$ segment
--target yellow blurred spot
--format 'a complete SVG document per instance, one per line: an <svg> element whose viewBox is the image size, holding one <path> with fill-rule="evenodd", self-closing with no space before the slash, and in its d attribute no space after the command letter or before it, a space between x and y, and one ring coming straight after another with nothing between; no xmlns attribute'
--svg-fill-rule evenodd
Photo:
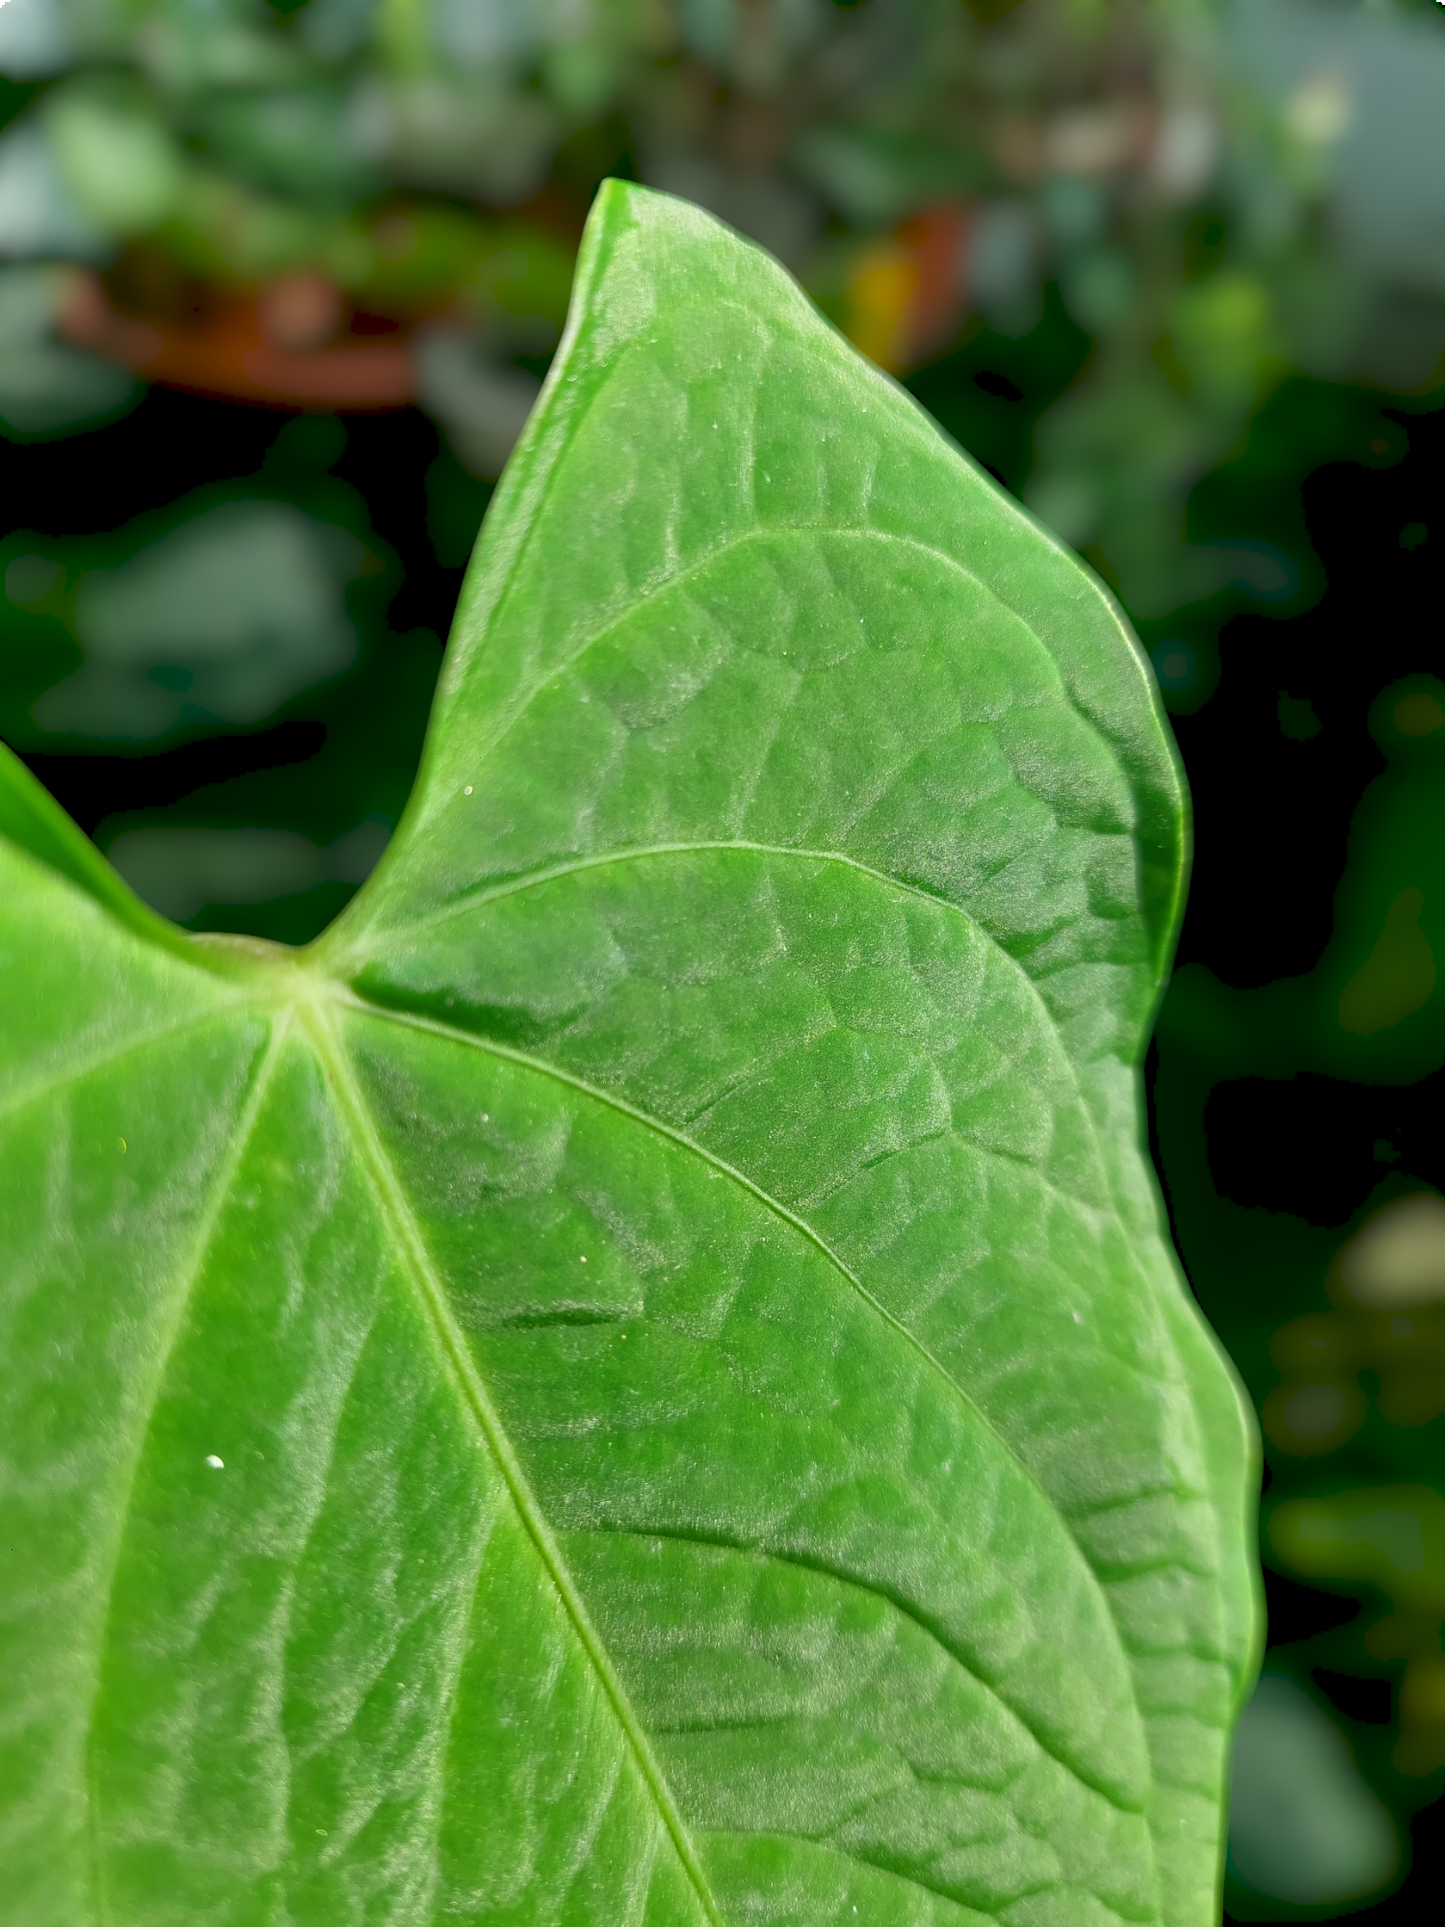
<svg viewBox="0 0 1445 1927"><path fill-rule="evenodd" d="M1368 958L1349 980L1340 997L1338 1019L1342 1030L1366 1036L1393 1027L1427 1002L1436 984L1436 968L1432 948L1417 924L1425 901L1421 890L1413 888L1399 892L1387 911L1384 927Z"/></svg>
<svg viewBox="0 0 1445 1927"><path fill-rule="evenodd" d="M127 1142L122 1136L116 1139L118 1152L125 1153L127 1150Z"/></svg>
<svg viewBox="0 0 1445 1927"><path fill-rule="evenodd" d="M862 250L856 258L847 284L848 316L847 334L861 352L881 367L894 373L906 364L909 308L919 283L919 264L899 242L882 240Z"/></svg>
<svg viewBox="0 0 1445 1927"><path fill-rule="evenodd" d="M1445 710L1435 696L1425 691L1417 691L1404 696L1397 701L1392 712L1393 723L1400 734L1409 737L1422 737L1432 733L1445 724Z"/></svg>

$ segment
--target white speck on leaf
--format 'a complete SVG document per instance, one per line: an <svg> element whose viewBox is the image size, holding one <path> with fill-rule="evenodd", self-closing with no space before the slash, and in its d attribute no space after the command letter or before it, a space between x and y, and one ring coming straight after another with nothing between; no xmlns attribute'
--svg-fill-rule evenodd
<svg viewBox="0 0 1445 1927"><path fill-rule="evenodd" d="M213 1470L219 1470L224 1469L224 1461L218 1456L214 1454L207 1454L204 1462L207 1467Z"/></svg>
<svg viewBox="0 0 1445 1927"><path fill-rule="evenodd" d="M1076 1310L1071 1310L1071 1318L1076 1325L1082 1325L1082 1315Z"/></svg>
<svg viewBox="0 0 1445 1927"><path fill-rule="evenodd" d="M473 785L466 785L463 791L464 796L469 796L473 794Z"/></svg>

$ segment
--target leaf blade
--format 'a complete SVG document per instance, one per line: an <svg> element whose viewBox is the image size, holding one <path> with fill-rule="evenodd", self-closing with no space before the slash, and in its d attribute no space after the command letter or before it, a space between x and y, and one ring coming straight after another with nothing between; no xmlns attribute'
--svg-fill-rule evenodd
<svg viewBox="0 0 1445 1927"><path fill-rule="evenodd" d="M435 1037L425 1102L414 1087L427 1061L403 1044L370 1041L368 1087L391 1121L404 1180L461 1303L474 1299L455 1270L488 1265L490 1282L472 1343L543 1502L569 1544L598 1533L729 1546L749 1565L782 1558L874 1595L929 1638L985 1682L1013 1741L1053 1782L1052 1801L1068 1783L1092 1811L1139 1804L1141 1789L1117 1788L1120 1700L1128 1704L1122 1656L1110 1677L1108 1626L1076 1554L1073 1582L1029 1568L1024 1546L974 1547L982 1577L958 1599L961 1495L946 1477L899 1465L884 1436L878 1392L860 1408L862 1380L885 1371L904 1414L916 1412L950 1442L939 1458L969 1453L997 1500L1000 1540L1021 1510L1036 1532L1058 1529L1040 1494L904 1332L891 1368L879 1360L874 1309L821 1251L810 1258L829 1312L808 1335L816 1348L854 1319L847 1391L779 1387L797 1350L771 1331L789 1313L782 1297L811 1299L798 1257L774 1258L760 1307L750 1307L740 1353L695 1338L744 1313L722 1307L747 1269L735 1246L756 1239L734 1221L759 1217L759 1201L676 1141L673 1155L701 1168L680 1211L681 1172L660 1179L650 1146L622 1162L607 1123L568 1113L565 1129L536 1087L540 1078L597 1113L612 1109L532 1063L498 1056L496 1076L482 1087L494 1144L485 1195L514 1186L512 1236L532 1252L526 1269L504 1268L508 1236L495 1203L456 1222L465 1171L478 1153L469 1123L477 1081L439 1068L457 1049L453 1038ZM575 1293L591 1232L589 1274L608 1262L602 1223L645 1270L649 1291L616 1307L635 1316L577 1321ZM847 1500L854 1483L897 1477L890 1546L847 1550L871 1515ZM1096 1672L1065 1685L1050 1657L1050 1630L1083 1617L1093 1619ZM593 1590L615 1601L607 1625L613 1640L640 1606L626 1581L599 1568L593 1556ZM763 1469L749 1463L748 1403L727 1398L732 1373L746 1372L770 1455ZM821 1491L788 1533L768 1516L780 1493L807 1493L811 1467ZM1140 1821L1130 1849L1113 1828L1116 1858L1146 1882L1150 1856ZM1092 1729L1105 1751L1084 1761L1058 1756L1052 1714L1066 1755ZM1003 1601L1049 1592L1056 1614L1014 1614ZM557 1199L607 1201L600 1203L553 1218ZM861 1439L836 1434L838 1409L850 1414ZM1093 1704L1093 1713L1070 1727L1067 1709ZM706 1601L690 1597L688 1613L706 1617ZM919 1515L908 1529L897 1521L900 1508ZM1099 1698L1113 1686L1112 1723ZM564 1169L549 1161L565 1142ZM835 1760L817 1770L839 1777Z"/></svg>
<svg viewBox="0 0 1445 1927"><path fill-rule="evenodd" d="M1117 612L1082 570L1045 540L1019 541L1025 520L944 448L910 405L826 337L789 289L786 324L817 364L785 370L804 401L786 418L791 431L712 459L710 372L735 382L753 336L769 333L741 282L772 271L742 249L720 270L721 243L705 218L613 190L626 215L599 214L595 258L582 280L570 354L533 431L516 497L500 504L502 570L480 549L430 753L428 799L336 954L364 995L468 1001L465 968L444 982L421 921L467 920L465 903L649 843L757 842L849 860L948 900L974 920L1034 981L1100 1135L1137 1134L1137 1061L1177 919L1187 844L1181 784L1152 684ZM771 708L796 713L797 658L838 659L848 633L897 618L915 633L915 690L893 662L818 699L780 760ZM1126 1215L1155 1262L1135 1273L1136 1288L1154 1301L1152 1342L1179 1380L1218 1378L1218 1356L1198 1342L1158 1235L1158 1202L1134 1184ZM1228 1507L1233 1525L1216 1531L1238 1570L1248 1530L1238 1482L1250 1455L1235 1393L1215 1394L1214 1425L1237 1440L1214 1476L1196 1437L1183 1496L1198 1514ZM1253 1610L1247 1584L1237 1583L1228 1627L1199 1592L1220 1674L1208 1701L1216 1786L1222 1773L1222 1734L1250 1662ZM883 763L908 757L898 810L849 808L848 781L812 754L843 734ZM1214 1875L1213 1822L1196 1807L1186 1850L1171 1810L1157 1828L1178 1871L1165 1877L1180 1908ZM828 467L826 454L872 408L907 454ZM698 289L683 322L703 344L659 355L653 314L668 280ZM544 579L548 514L589 532L581 594L569 575ZM861 536L882 540L893 558L880 605L876 583L850 595L845 552ZM911 751L962 696L960 724L931 764ZM647 500L639 475L677 448L695 466L684 486L673 469ZM750 368L743 385L757 421L785 377ZM920 543L922 476L950 506ZM608 495L599 473L630 417L639 419ZM483 998L489 1025L516 1018L501 990ZM1210 1563L1199 1517L1178 1556ZM785 492L772 523L758 504L760 478ZM660 265L618 266L630 241L662 258ZM803 551L800 589L776 558L787 546ZM749 636L721 634L729 604L746 612ZM531 551L508 519L525 499ZM769 569L727 574L769 550ZM752 743L776 763L769 788ZM1111 1069L1127 1071L1127 1094L1109 1089ZM915 554L920 575L896 567L896 553ZM719 313L746 311L730 335ZM448 719L486 715L483 731ZM935 672L952 655L952 687ZM662 410L640 398L662 386ZM545 783L545 808L525 803Z"/></svg>
<svg viewBox="0 0 1445 1927"><path fill-rule="evenodd" d="M83 1741L133 1450L193 1252L262 1043L261 1027L217 978L152 949L68 880L8 845L0 847L0 877L8 915L0 956L6 987L6 1080L0 1107L0 1213L8 1262L0 1298L0 1339L7 1362L0 1402L4 1459L3 1524L10 1562L0 1659L14 1687L0 1757L9 1902L19 1919L82 1919L90 1889ZM174 1091L188 1085L200 1103L176 1116Z"/></svg>
<svg viewBox="0 0 1445 1927"><path fill-rule="evenodd" d="M88 1620L60 1658L103 1679L91 1741L92 1839L107 1891L81 1911L86 1845L68 1818L51 1834L73 1901L36 1897L25 1920L342 1919L733 1923L1203 1922L1213 1904L1225 1736L1253 1639L1245 1556L1248 1439L1235 1392L1179 1287L1138 1143L1137 1062L1176 920L1186 838L1178 771L1139 652L1099 587L826 330L777 268L698 212L613 184L592 219L566 342L469 577L416 797L383 865L310 957L214 956L137 920L126 894L46 880L72 1021L17 1048L19 1099L44 1105L58 1065L88 1092L116 1044L180 1139L247 1124L215 1210L222 1230L161 1354L127 1510L101 1492L121 1554L101 1657ZM187 1082L197 1025L283 1037L247 1108ZM97 1285L77 1264L57 1331ZM13 942L1 960L21 986L44 981ZM183 1218L185 1183L151 1186Z"/></svg>
<svg viewBox="0 0 1445 1927"><path fill-rule="evenodd" d="M339 950L356 928L406 916L403 871L434 892L437 848L413 862L405 853L441 815L458 816L467 781L500 732L512 729L579 647L584 653L689 569L710 568L742 544L835 529L841 539L891 542L974 582L995 619L1028 632L1065 702L1100 734L1139 790L1142 902L1153 934L1142 1024L1176 924L1184 870L1183 787L1152 678L1117 609L1091 576L942 438L912 401L829 330L774 262L693 208L605 183L584 246L566 345L495 506L464 590L415 806L370 886L327 941ZM518 872L504 837L458 832L479 877ZM587 719L571 710L565 735L579 765L588 751ZM670 307L663 337L648 336L661 303ZM545 816L532 826L534 841L555 828ZM966 668L977 679L989 666L977 656Z"/></svg>

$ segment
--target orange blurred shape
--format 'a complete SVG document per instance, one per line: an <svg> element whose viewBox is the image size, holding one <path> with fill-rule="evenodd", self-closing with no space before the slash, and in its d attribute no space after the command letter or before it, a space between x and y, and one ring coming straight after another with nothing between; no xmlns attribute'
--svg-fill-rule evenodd
<svg viewBox="0 0 1445 1927"><path fill-rule="evenodd" d="M340 326L344 304L341 290L326 276L315 270L301 270L288 274L262 287L257 297L257 315L262 337L272 346L291 351L316 350L330 341Z"/></svg>
<svg viewBox="0 0 1445 1927"><path fill-rule="evenodd" d="M964 305L961 266L970 218L970 209L958 204L942 204L922 210L899 227L898 236L917 262L918 276L908 317L910 359L926 354L946 341L957 325Z"/></svg>
<svg viewBox="0 0 1445 1927"><path fill-rule="evenodd" d="M96 274L84 269L73 270L69 288L55 319L58 331L67 341L131 368L141 367L159 352L162 338L158 329L115 312L110 305L103 286Z"/></svg>
<svg viewBox="0 0 1445 1927"><path fill-rule="evenodd" d="M154 325L116 312L97 276L84 273L58 319L59 332L74 345L125 366L149 380L198 393L278 407L318 407L364 410L403 407L415 399L415 362L407 344L392 339L331 342L341 317L341 295L324 277L297 274L273 283L259 295L242 292L219 293L192 326Z"/></svg>
<svg viewBox="0 0 1445 1927"><path fill-rule="evenodd" d="M877 365L894 374L908 367L948 339L962 311L960 261L970 213L964 206L947 204L921 210L900 225L893 234L866 245L855 258L847 284L848 334L856 346Z"/></svg>

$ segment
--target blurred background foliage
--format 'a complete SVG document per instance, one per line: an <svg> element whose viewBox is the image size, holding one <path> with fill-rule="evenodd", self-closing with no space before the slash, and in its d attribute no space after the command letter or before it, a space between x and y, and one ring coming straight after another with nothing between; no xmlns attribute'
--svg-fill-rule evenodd
<svg viewBox="0 0 1445 1927"><path fill-rule="evenodd" d="M1226 1904L1237 1920L1438 1917L1445 1754L1445 988L1445 684L1438 680L1445 425L1445 14L1429 0L176 0L4 0L0 16L0 459L9 487L0 562L0 729L145 897L186 924L304 942L329 920L375 861L407 796L462 565L559 336L580 229L598 180L619 173L702 203L777 254L863 352L907 384L949 433L1093 564L1131 613L1172 714L1197 803L1198 850L1192 903L1150 1067L1154 1147L1189 1276L1262 1412L1270 1656L1240 1734Z"/></svg>

